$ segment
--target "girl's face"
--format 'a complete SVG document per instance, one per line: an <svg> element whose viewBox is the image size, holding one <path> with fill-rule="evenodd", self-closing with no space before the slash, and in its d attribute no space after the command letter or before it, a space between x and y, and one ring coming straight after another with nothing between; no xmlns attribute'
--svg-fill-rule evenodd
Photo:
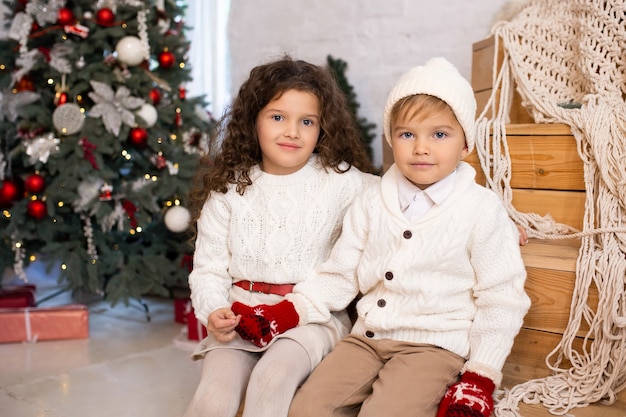
<svg viewBox="0 0 626 417"><path fill-rule="evenodd" d="M453 172L460 161L467 156L468 152L465 142L464 131L451 110L449 111L437 111L424 118L414 117L400 117L396 120L392 120L391 133L391 141L394 160L398 168L405 177L422 190L444 178Z"/></svg>
<svg viewBox="0 0 626 417"><path fill-rule="evenodd" d="M277 175L286 175L297 171L306 164L317 143L320 132L320 104L318 98L312 93L296 90L287 90L278 97L269 102L257 115L256 124L257 133L262 154L261 168L265 172Z"/></svg>

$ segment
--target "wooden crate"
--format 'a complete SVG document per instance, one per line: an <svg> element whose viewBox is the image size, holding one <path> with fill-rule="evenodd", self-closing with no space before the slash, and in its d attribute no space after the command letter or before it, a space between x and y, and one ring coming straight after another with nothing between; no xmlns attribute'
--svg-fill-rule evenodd
<svg viewBox="0 0 626 417"><path fill-rule="evenodd" d="M494 55L496 52L494 35L473 44L472 49L472 58L471 81L477 103L477 116L483 111L493 90L493 74ZM514 124L533 123L534 121L532 117L529 113L522 105L521 95L515 90L513 97L508 122ZM497 68L501 66L503 58L501 43L498 52L498 59ZM488 118L492 117L491 110L484 115ZM498 103L496 98L496 109Z"/></svg>
<svg viewBox="0 0 626 417"><path fill-rule="evenodd" d="M519 125L506 125L506 135L511 163L511 186L513 190L513 204L520 212L532 212L542 215L549 214L558 222L582 229L585 199L584 166L578 154L575 140L568 126L561 124L521 124ZM466 159L477 171L477 182L485 186L486 180L476 152L472 152Z"/></svg>

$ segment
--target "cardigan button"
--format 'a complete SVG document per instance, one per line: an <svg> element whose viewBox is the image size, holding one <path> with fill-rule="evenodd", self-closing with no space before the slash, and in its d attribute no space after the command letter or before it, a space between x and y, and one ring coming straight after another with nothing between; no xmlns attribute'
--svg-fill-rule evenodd
<svg viewBox="0 0 626 417"><path fill-rule="evenodd" d="M412 232L409 230L407 230L403 232L403 237L406 239L411 239L412 235Z"/></svg>
<svg viewBox="0 0 626 417"><path fill-rule="evenodd" d="M378 307L385 307L386 303L387 302L383 299L379 299L377 302Z"/></svg>
<svg viewBox="0 0 626 417"><path fill-rule="evenodd" d="M392 272L391 271L387 271L385 274L385 279L388 280L392 280L394 277Z"/></svg>
<svg viewBox="0 0 626 417"><path fill-rule="evenodd" d="M368 331L365 332L366 337L371 338L375 337L374 336L374 332L368 330Z"/></svg>

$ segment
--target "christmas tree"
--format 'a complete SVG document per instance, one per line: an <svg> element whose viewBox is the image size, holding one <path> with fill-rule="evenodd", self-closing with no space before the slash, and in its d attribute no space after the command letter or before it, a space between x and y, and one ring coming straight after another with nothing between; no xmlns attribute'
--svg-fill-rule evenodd
<svg viewBox="0 0 626 417"><path fill-rule="evenodd" d="M366 118L359 116L358 111L360 105L358 102L354 88L349 82L346 75L347 66L347 62L339 58L336 59L329 54L327 57L327 63L333 72L340 88L346 97L349 106L352 113L355 117L359 127L361 135L361 139L366 150L368 156L372 161L373 155L373 150L371 146L371 143L375 136L375 133L371 132L377 127L374 123L369 122Z"/></svg>
<svg viewBox="0 0 626 417"><path fill-rule="evenodd" d="M4 0L10 15L5 16L8 37L0 42L0 270L13 269L16 275L25 280L24 268L37 259L56 273L67 290L100 294L113 304L139 299L147 293L167 295L172 287L186 284L191 250L186 232L190 215L185 207L188 187L201 155L206 153L214 122L206 110L205 97L187 97L184 83L190 80L190 67L186 62L189 44L185 37L184 4L178 1L100 0Z"/></svg>

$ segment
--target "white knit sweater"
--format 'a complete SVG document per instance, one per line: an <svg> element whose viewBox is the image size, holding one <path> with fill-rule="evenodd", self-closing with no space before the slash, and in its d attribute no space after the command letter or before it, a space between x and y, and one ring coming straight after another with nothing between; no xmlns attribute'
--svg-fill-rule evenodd
<svg viewBox="0 0 626 417"><path fill-rule="evenodd" d="M210 313L219 308L231 306L230 292L234 281L243 280L280 284L301 282L319 264L328 258L332 245L340 234L343 218L348 207L358 193L370 182L380 182L378 177L364 173L353 167L342 175L331 168L323 169L316 156L312 156L306 166L291 175L273 175L262 172L258 166L251 170L252 185L247 187L243 196L236 192L233 184L225 194L213 192L203 207L197 226L198 233L195 245L194 267L189 277L192 302L197 319L205 325Z"/></svg>
<svg viewBox="0 0 626 417"><path fill-rule="evenodd" d="M524 289L526 274L519 247L518 233L497 196L491 191L475 183L475 169L462 161L457 168L455 188L442 204L433 207L423 216L411 223L405 217L399 208L397 180L401 174L394 164L385 175L380 184L371 186L356 199L346 216L342 233L328 261L317 269L318 276L298 284L287 298L294 302L301 317L300 323L323 322L329 318L329 311L342 310L358 293L363 294L357 306L358 316L351 333L377 339L384 338L439 346L468 359L463 371L471 370L500 383L502 367L530 304Z"/></svg>

